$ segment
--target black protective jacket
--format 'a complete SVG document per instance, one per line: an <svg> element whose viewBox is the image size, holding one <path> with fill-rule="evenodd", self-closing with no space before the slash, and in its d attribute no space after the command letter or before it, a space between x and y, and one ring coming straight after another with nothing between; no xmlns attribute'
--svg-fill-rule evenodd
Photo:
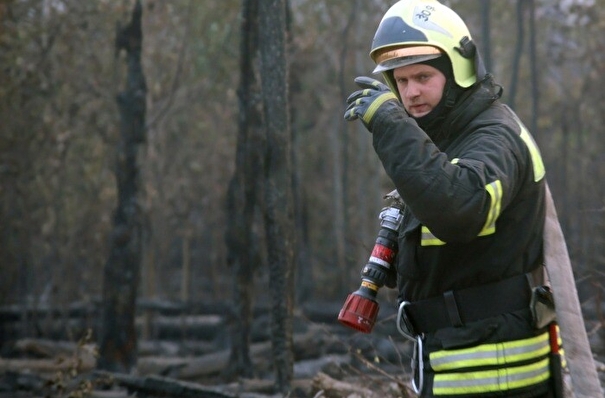
<svg viewBox="0 0 605 398"><path fill-rule="evenodd" d="M435 142L404 112L380 112L372 122L373 145L387 173L405 203L404 220L399 232L399 249L397 264L399 299L412 302L438 296L448 292L499 281L535 270L542 264L543 228L545 215L544 196L544 169L539 152L532 138L512 110L498 100L499 88L489 76L465 92L444 121L436 137L444 137ZM528 309L442 329L426 334L425 355L432 351L527 338L540 333L533 326L528 302ZM526 389L516 395L505 396L534 396Z"/></svg>

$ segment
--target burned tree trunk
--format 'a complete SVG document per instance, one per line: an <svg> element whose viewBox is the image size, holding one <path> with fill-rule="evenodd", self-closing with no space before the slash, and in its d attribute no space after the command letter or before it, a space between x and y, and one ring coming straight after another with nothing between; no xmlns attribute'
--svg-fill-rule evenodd
<svg viewBox="0 0 605 398"><path fill-rule="evenodd" d="M116 97L120 115L120 139L118 145L116 171L118 201L114 216L114 224L111 240L111 250L104 272L102 329L100 339L100 357L98 363L98 368L113 371L128 372L136 366L136 349L135 310L141 258L141 234L140 211L138 203L139 173L137 162L137 151L145 136L145 109L146 85L141 63L142 31L141 24L142 9L140 0L136 1L131 21L124 29L118 28L116 43L116 53L126 50L127 72L126 88Z"/></svg>
<svg viewBox="0 0 605 398"><path fill-rule="evenodd" d="M528 4L529 10L529 58L531 74L531 87L532 109L531 115L530 130L534 136L539 140L538 122L539 114L539 75L537 61L537 42L536 19L536 6L534 0L529 0Z"/></svg>
<svg viewBox="0 0 605 398"><path fill-rule="evenodd" d="M241 28L240 61L240 85L238 90L239 106L239 129L236 154L236 168L228 190L228 221L226 231L226 240L229 265L233 268L235 278L233 286L233 314L231 335L232 345L230 361L226 375L236 375L242 377L252 377L253 368L250 358L250 336L254 288L253 281L254 271L262 261L261 246L254 226L260 203L262 203L262 174L265 145L258 73L255 61L258 57L258 0L243 0L243 15Z"/></svg>
<svg viewBox="0 0 605 398"><path fill-rule="evenodd" d="M294 228L292 182L291 138L290 133L288 93L288 67L286 53L286 0L266 0L259 3L259 36L261 89L267 138L266 175L264 192L266 205L265 218L272 303L272 312L271 325L274 367L276 374L276 388L284 394L289 390L293 372L292 335L292 317L294 293L293 273L294 255Z"/></svg>
<svg viewBox="0 0 605 398"><path fill-rule="evenodd" d="M510 94L508 102L511 108L515 109L515 104L521 60L524 45L525 35L524 23L525 7L525 0L517 0L517 5L516 9L517 15L517 40L514 53L513 64L511 68L512 72L510 87Z"/></svg>
<svg viewBox="0 0 605 398"><path fill-rule="evenodd" d="M492 56L491 31L491 4L490 0L480 0L481 20L481 29L482 47L481 51L485 66L488 72L493 73Z"/></svg>

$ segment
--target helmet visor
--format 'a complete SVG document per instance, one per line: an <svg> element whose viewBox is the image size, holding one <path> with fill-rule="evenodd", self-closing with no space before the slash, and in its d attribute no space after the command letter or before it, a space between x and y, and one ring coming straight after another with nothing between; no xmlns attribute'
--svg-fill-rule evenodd
<svg viewBox="0 0 605 398"><path fill-rule="evenodd" d="M375 59L377 65L373 72L375 74L394 69L404 66L427 61L433 59L440 57L443 53L435 47L429 46L414 46L412 47L406 47L395 49L387 49L376 54Z"/></svg>

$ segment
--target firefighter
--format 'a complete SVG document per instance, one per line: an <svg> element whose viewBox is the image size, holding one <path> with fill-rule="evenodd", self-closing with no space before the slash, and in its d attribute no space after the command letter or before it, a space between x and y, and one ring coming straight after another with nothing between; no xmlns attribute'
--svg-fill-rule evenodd
<svg viewBox="0 0 605 398"><path fill-rule="evenodd" d="M550 293L543 279L543 239L545 212L545 170L539 149L530 133L513 111L499 100L503 90L486 70L466 25L454 11L435 0L402 0L391 6L379 24L372 43L370 55L376 65L374 74L381 74L386 84L369 77L355 78L359 88L347 98L346 121L360 120L372 135L373 147L404 205L402 225L398 229L398 251L395 268L399 302L398 327L403 334L415 341L413 386L420 397L554 397L562 392L552 353L558 343Z"/></svg>

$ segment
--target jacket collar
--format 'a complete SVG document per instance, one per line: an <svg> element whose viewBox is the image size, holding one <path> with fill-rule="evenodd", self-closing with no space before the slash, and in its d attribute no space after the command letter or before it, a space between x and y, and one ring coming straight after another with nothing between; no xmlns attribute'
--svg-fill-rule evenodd
<svg viewBox="0 0 605 398"><path fill-rule="evenodd" d="M427 131L432 140L442 149L446 147L448 143L462 133L464 127L479 114L485 110L492 104L501 97L502 91L502 87L495 82L492 74L486 74L482 80L476 83L468 89L463 92L452 109L447 115L439 127L432 132Z"/></svg>

